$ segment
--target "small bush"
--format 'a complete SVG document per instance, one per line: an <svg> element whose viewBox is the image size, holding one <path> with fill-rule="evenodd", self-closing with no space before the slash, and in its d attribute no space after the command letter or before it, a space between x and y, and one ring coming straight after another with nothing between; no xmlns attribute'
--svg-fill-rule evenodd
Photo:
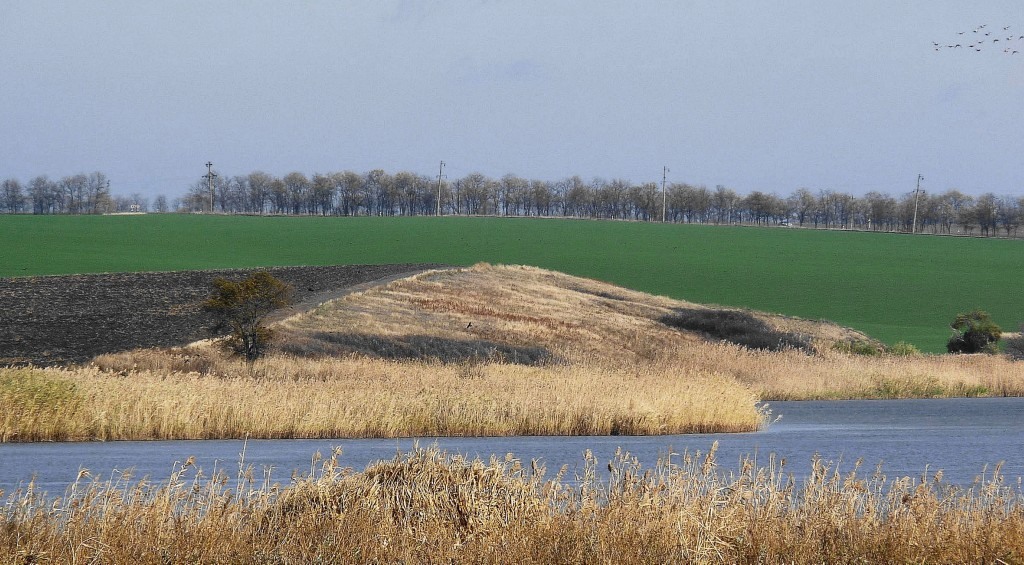
<svg viewBox="0 0 1024 565"><path fill-rule="evenodd" d="M914 345L904 341L900 341L891 346L888 350L888 353L895 356L913 356L920 355L920 352Z"/></svg>
<svg viewBox="0 0 1024 565"><path fill-rule="evenodd" d="M1001 337L1001 328L993 322L989 314L980 310L975 310L968 313L962 313L958 314L951 325L954 332L947 343L947 352L952 353L996 353L998 349L998 343Z"/></svg>
<svg viewBox="0 0 1024 565"><path fill-rule="evenodd" d="M747 348L774 351L792 349L813 352L813 345L807 336L778 330L749 313L740 310L690 309L681 308L661 318L660 322L673 328L699 332L712 339L724 340Z"/></svg>
<svg viewBox="0 0 1024 565"><path fill-rule="evenodd" d="M879 345L873 342L865 340L848 340L836 342L833 346L833 349L848 354L870 356L876 356L881 354L884 349Z"/></svg>

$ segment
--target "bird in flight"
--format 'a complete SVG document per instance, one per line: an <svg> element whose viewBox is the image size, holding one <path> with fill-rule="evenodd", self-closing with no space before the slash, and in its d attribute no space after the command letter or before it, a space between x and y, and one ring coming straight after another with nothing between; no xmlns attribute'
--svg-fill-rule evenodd
<svg viewBox="0 0 1024 565"><path fill-rule="evenodd" d="M987 40L982 37L992 37L992 32L987 30L988 24L980 24L972 29L959 31L955 32L959 36L964 35L969 31L981 36L968 46L976 52L980 52L984 50L984 45ZM992 38L990 42L994 47L996 42L1003 42L1005 46L1006 43L1019 41L1024 42L1024 34L1016 37L1007 33L1005 38L999 37ZM962 44L954 42L944 42L932 41L932 46L935 51L939 51L943 49L958 48L962 47ZM1019 49L1014 49L1012 45L1002 50L1002 53L1010 55L1015 53L1019 53ZM1002 31L1007 32L1013 27L1008 25L1006 26L1001 26Z"/></svg>

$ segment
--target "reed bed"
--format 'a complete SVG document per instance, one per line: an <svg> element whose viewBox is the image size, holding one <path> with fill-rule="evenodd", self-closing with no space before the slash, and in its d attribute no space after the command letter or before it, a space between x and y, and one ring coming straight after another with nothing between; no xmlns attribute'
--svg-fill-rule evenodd
<svg viewBox="0 0 1024 565"><path fill-rule="evenodd" d="M0 416L2 441L150 439L392 437L429 436L596 435L638 435L756 430L764 419L748 389L728 379L710 375L680 377L668 367L650 364L628 370L596 366L564 365L537 367L492 363L454 365L377 360L360 357L324 360L276 357L256 364L254 377L246 365L223 357L206 365L224 372L213 374L136 371L114 373L94 367L71 370L0 370L0 384L11 378L35 380L68 390L75 402L66 402L59 416L60 427L49 433L35 423L54 420L54 410L48 403L18 404L19 397L0 396L0 415L10 410L17 416Z"/></svg>
<svg viewBox="0 0 1024 565"><path fill-rule="evenodd" d="M682 374L708 372L731 378L750 387L762 401L781 400L886 399L956 397L1024 396L1024 363L999 355L886 355L866 356L824 350L811 356L793 351L771 352L745 349L735 345L715 343L701 343L688 346L675 357L675 365Z"/></svg>
<svg viewBox="0 0 1024 565"><path fill-rule="evenodd" d="M827 462L813 460L811 476L799 483L787 474L783 462L772 460L761 466L749 459L733 470L720 467L714 452L669 455L649 470L622 452L606 465L588 454L581 474L569 477L563 470L549 477L544 467L509 456L485 461L452 456L430 447L415 449L357 472L343 467L338 450L311 473L284 486L241 465L235 476L220 472L208 478L187 461L178 466L168 481L156 484L119 477L95 481L84 471L63 497L51 499L34 492L31 485L8 496L0 511L0 563L76 562L133 563L205 562L301 563L318 562L649 563L910 562L979 563L1019 562L1024 554L1024 503L1019 485L1006 485L997 468L968 488L945 485L940 475L888 479L880 469L864 473L857 464L845 471Z"/></svg>

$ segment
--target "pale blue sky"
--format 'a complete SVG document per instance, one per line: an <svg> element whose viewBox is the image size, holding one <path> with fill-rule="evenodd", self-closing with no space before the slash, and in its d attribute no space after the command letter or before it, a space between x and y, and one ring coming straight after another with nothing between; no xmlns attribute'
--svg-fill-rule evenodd
<svg viewBox="0 0 1024 565"><path fill-rule="evenodd" d="M255 2L90 1L0 0L0 179L105 171L115 193L179 196L204 173L208 159L221 174L388 170L436 175L440 159L450 179L476 172L552 180L571 175L660 182L664 165L671 181L789 194L799 186L861 194L874 189L897 196L912 189L919 172L928 190L1024 195L1024 40L1003 41L997 48L933 50L932 41L954 43L983 23L1000 34L1024 35L1024 4L1017 0L978 3L958 1L756 2L698 1ZM1001 49L1015 46L1023 52L1012 56Z"/></svg>

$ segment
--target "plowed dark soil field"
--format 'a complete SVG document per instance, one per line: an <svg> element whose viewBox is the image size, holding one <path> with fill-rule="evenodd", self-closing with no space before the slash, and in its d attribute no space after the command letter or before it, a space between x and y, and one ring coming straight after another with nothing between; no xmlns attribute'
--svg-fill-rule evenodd
<svg viewBox="0 0 1024 565"><path fill-rule="evenodd" d="M238 281L259 269L130 273L12 278L0 278L0 366L32 364L42 366L82 363L99 354L138 348L176 346L211 337L212 317L201 310L201 303L212 293L212 280L218 276ZM271 274L294 287L294 304L288 311L296 312L342 294L353 287L441 266L430 264L399 264L395 265L358 265L267 268Z"/></svg>

